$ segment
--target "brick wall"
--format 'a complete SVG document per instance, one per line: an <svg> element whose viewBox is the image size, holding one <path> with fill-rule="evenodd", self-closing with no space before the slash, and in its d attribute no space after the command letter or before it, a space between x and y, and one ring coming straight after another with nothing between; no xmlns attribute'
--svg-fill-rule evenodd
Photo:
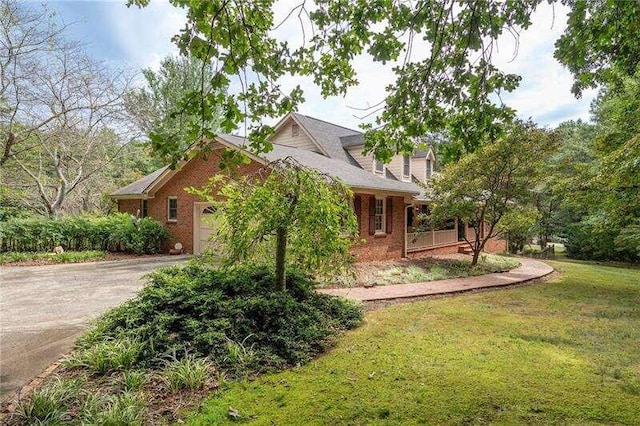
<svg viewBox="0 0 640 426"><path fill-rule="evenodd" d="M127 213L137 217L138 212L141 211L141 199L122 199L118 201L118 211Z"/></svg>
<svg viewBox="0 0 640 426"><path fill-rule="evenodd" d="M431 248L418 251L414 251L407 254L407 257L413 258L428 257L433 255L437 255L458 253L459 247L469 247L465 241L440 247ZM502 253L506 251L507 247L506 240L490 238L485 245L484 252L491 253Z"/></svg>
<svg viewBox="0 0 640 426"><path fill-rule="evenodd" d="M156 192L155 197L148 200L147 211L149 217L162 223L169 232L170 239L163 249L167 252L176 242L180 242L183 246L185 253L193 253L194 203L203 201L198 197L186 192L184 188L191 187L200 188L206 184L209 178L219 172L220 151L216 150L206 155L206 159L202 156L193 158ZM140 207L140 200L120 200L118 204L119 210L135 214ZM177 222L170 222L167 219L168 212L167 205L169 196L177 196ZM263 165L253 161L248 164L240 166L238 170L240 174L253 173Z"/></svg>
<svg viewBox="0 0 640 426"><path fill-rule="evenodd" d="M490 238L485 245L484 251L491 253L503 253L507 251L507 239Z"/></svg>
<svg viewBox="0 0 640 426"><path fill-rule="evenodd" d="M368 194L355 194L360 196L361 203L359 216L360 238L364 241L357 244L352 248L352 252L356 257L356 261L364 261L394 259L398 259L403 256L404 248L404 236L405 222L404 213L405 205L403 197L392 197L393 219L391 232L384 235L370 235L369 228L369 210L372 196Z"/></svg>
<svg viewBox="0 0 640 426"><path fill-rule="evenodd" d="M219 150L208 155L206 160L202 157L197 157L191 160L179 171L148 201L147 208L149 217L162 223L169 231L170 239L164 249L168 251L176 242L181 242L186 253L193 253L194 202L202 201L198 197L185 192L184 187L201 187L207 183L209 177L217 173L220 160ZM405 210L406 205L403 197L391 196L393 213L391 232L383 235L369 235L369 211L372 194L358 193L360 201L359 215L360 241L351 249L357 261L400 259L404 254ZM425 256L436 254L456 253L460 244L437 248L407 254L411 257ZM169 196L176 196L178 200L178 222L167 222L167 200ZM135 215L141 207L140 200L119 200L118 205L119 211ZM506 240L492 240L487 243L486 252L503 252L506 248ZM262 166L253 161L249 164L241 166L239 172L243 174L254 172Z"/></svg>

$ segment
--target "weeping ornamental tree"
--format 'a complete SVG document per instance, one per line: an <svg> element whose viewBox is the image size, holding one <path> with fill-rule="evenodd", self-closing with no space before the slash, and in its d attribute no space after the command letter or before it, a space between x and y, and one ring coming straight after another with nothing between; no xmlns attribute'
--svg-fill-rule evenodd
<svg viewBox="0 0 640 426"><path fill-rule="evenodd" d="M320 278L328 278L347 267L351 259L349 249L357 234L357 223L351 203L352 193L342 182L330 176L303 167L290 158L270 163L253 174L234 178L224 175L215 175L204 188L192 191L213 204L216 209L218 232L214 237L220 245L223 268L243 263L271 263L275 265L277 283L283 291L286 287L286 267L293 267Z"/></svg>

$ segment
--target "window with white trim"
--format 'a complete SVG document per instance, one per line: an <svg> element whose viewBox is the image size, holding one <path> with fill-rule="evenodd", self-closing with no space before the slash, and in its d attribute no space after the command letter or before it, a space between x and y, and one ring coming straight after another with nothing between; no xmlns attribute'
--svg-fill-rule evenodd
<svg viewBox="0 0 640 426"><path fill-rule="evenodd" d="M403 158L403 177L406 179L410 178L411 168L411 164L409 155L404 155Z"/></svg>
<svg viewBox="0 0 640 426"><path fill-rule="evenodd" d="M385 198L380 198L376 197L375 202L375 206L374 229L376 234L384 234L386 231L386 207Z"/></svg>
<svg viewBox="0 0 640 426"><path fill-rule="evenodd" d="M380 161L381 160L374 159L374 169L375 173L383 174L385 169L385 167L384 162Z"/></svg>
<svg viewBox="0 0 640 426"><path fill-rule="evenodd" d="M291 127L291 136L294 137L299 136L299 125L294 123Z"/></svg>
<svg viewBox="0 0 640 426"><path fill-rule="evenodd" d="M177 222L177 216L178 210L177 201L177 197L173 196L169 196L167 202L167 220L171 222Z"/></svg>
<svg viewBox="0 0 640 426"><path fill-rule="evenodd" d="M426 161L425 175L426 179L427 179L431 178L433 171L433 161L429 158L427 158Z"/></svg>

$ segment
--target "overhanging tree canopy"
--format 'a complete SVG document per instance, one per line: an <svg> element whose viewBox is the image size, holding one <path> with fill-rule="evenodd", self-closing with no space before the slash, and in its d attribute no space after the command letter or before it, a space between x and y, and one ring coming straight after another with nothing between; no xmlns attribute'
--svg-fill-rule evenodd
<svg viewBox="0 0 640 426"><path fill-rule="evenodd" d="M264 118L281 116L295 108L303 99L299 86L287 93L281 92L280 79L288 75L311 76L324 96L341 95L358 83L353 65L355 58L365 53L378 62L392 64L397 80L387 88L387 98L371 112L378 114L375 125L367 128L365 148L381 159L388 159L394 152L413 150L411 138L433 132L447 131L452 142L446 155L455 158L503 135L505 123L511 122L514 112L500 101L501 93L516 89L520 79L518 75L507 73L495 66L493 56L498 38L505 33L516 37L531 24L531 16L542 0L510 2L491 0L466 1L448 0L420 0L413 2L386 0L331 0L301 1L292 8L283 23L275 20L276 1L216 0L209 1L173 0L173 5L187 9L187 26L175 39L182 52L216 65L216 72L211 81L211 87L218 90L201 96L189 106L206 120L218 107L222 108L222 130L230 133L243 119L251 123L250 142L256 153L270 150L266 137L274 130L263 122ZM640 12L635 1L608 2L563 0L570 11L567 29L556 45L555 56L575 74L574 93L609 80L614 66L629 74L640 56ZM275 30L283 26L298 28L304 42L297 46L277 36ZM223 94L231 81L239 82L240 90L236 93ZM129 0L129 4L146 5L149 0ZM202 135L212 137L204 127Z"/></svg>

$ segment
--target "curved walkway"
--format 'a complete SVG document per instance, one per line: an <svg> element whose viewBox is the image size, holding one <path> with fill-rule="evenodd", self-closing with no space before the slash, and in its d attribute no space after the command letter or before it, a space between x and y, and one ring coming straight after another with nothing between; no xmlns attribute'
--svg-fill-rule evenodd
<svg viewBox="0 0 640 426"><path fill-rule="evenodd" d="M463 292L479 289L506 286L523 283L543 277L553 272L553 268L544 262L528 258L520 258L520 266L508 272L487 274L479 276L413 283L371 287L367 288L363 287L322 289L317 291L324 293L362 301L373 301L408 298Z"/></svg>

